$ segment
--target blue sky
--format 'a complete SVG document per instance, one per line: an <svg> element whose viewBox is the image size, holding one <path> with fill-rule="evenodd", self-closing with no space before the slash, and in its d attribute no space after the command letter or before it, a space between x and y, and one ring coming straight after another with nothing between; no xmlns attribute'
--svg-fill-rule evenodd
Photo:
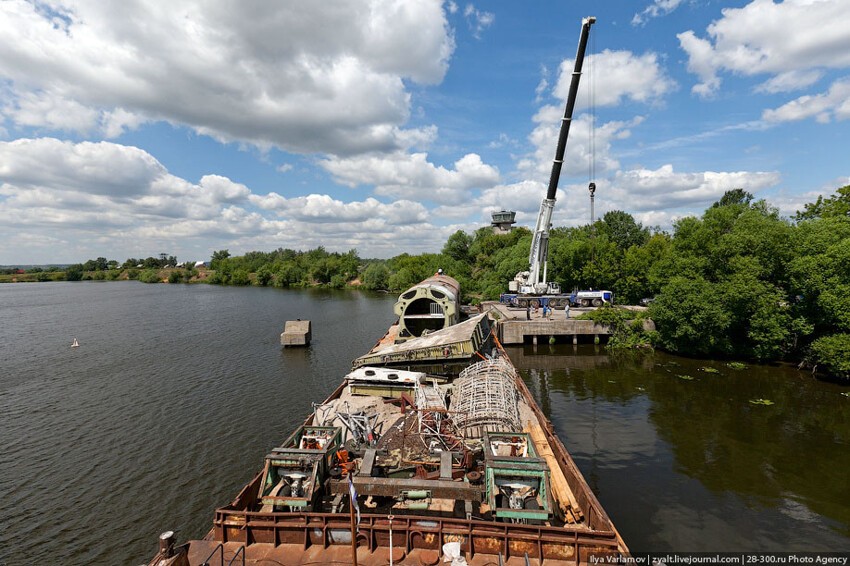
<svg viewBox="0 0 850 566"><path fill-rule="evenodd" d="M839 0L761 0L730 2L687 0L532 2L347 1L343 2L129 1L108 4L94 0L0 1L0 229L0 264L74 262L101 256L119 260L167 253L183 260L208 259L213 250L247 251L324 246L336 252L356 248L363 258L438 251L451 233L487 225L492 210L516 209L519 223L531 227L546 189L583 16L596 16L553 220L555 225L579 225L589 221L588 181L597 183L596 211L625 210L644 224L669 229L678 217L700 213L727 190L742 187L791 215L804 204L849 183L850 109L850 2Z"/></svg>

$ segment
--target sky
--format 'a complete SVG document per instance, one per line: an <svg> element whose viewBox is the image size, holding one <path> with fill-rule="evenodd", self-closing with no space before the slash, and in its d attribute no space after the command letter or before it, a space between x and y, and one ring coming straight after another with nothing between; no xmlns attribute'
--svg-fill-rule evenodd
<svg viewBox="0 0 850 566"><path fill-rule="evenodd" d="M0 265L70 263L98 257L120 260L168 254L183 260L208 260L214 250L228 249L232 255L281 248L356 251L366 259L439 251L451 233L488 226L493 210L516 210L518 224L532 228L546 192L583 17L595 15L553 217L554 226L575 226L590 222L589 181L596 182L595 211L624 210L646 225L670 230L677 218L700 214L727 190L740 187L768 201L786 215L850 182L850 3L846 0L639 0L505 1L371 0L264 2L256 0L122 0L2 0L0 8Z"/></svg>

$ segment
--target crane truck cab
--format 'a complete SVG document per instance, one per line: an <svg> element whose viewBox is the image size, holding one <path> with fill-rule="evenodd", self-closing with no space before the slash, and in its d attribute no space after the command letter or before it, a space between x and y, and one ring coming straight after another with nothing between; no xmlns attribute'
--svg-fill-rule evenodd
<svg viewBox="0 0 850 566"><path fill-rule="evenodd" d="M605 304L612 305L614 300L614 293L606 290L600 290L596 291L592 290L581 291L575 290L570 294L569 298L571 306L580 307L591 307L589 306L599 307Z"/></svg>

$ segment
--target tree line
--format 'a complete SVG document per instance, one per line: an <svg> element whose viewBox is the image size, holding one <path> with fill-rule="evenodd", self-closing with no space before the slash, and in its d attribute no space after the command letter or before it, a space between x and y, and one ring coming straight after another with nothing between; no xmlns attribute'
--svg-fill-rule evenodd
<svg viewBox="0 0 850 566"><path fill-rule="evenodd" d="M798 360L837 375L850 376L850 185L803 207L793 218L781 217L777 209L740 188L728 191L699 217L686 217L674 222L672 233L644 226L624 211L610 211L592 225L553 228L549 244L549 279L560 282L564 289L606 289L614 292L619 304L636 304L642 299L651 299L649 314L657 326L656 344L668 351L688 355L764 360ZM231 257L226 249L214 254L211 267L217 271L212 283L274 285L280 287L321 285L338 288L354 283L365 289L402 291L442 269L461 283L465 300L497 299L517 273L527 269L532 232L520 227L507 234L496 234L487 226L470 233L459 231L450 236L439 254L402 254L387 260L359 259L356 250L333 254L321 248L304 252L283 249Z"/></svg>
<svg viewBox="0 0 850 566"><path fill-rule="evenodd" d="M613 291L619 304L636 304L642 299L652 299L648 312L658 328L655 343L666 350L686 355L751 359L760 361L793 360L820 367L832 374L850 378L850 186L808 204L792 218L781 217L776 208L741 189L729 190L700 216L678 219L670 232L642 225L624 211L610 211L591 225L553 228L549 244L549 279L560 283L563 289L605 289ZM403 291L441 269L459 281L466 301L497 299L518 272L527 270L532 232L520 227L507 234L494 234L489 226L470 233L458 230L448 238L440 253L402 254L386 260L360 258L354 248L346 253L328 252L322 246L305 252L281 248L271 252L253 251L237 257L222 249L213 253L206 282L214 284L289 287L324 286L334 288L353 286L369 290ZM151 282L196 281L198 272L191 269L172 269L166 276L159 269L177 266L176 257L160 253L160 258L129 259L122 265L100 258L68 268L66 278L112 278L124 268L129 277Z"/></svg>

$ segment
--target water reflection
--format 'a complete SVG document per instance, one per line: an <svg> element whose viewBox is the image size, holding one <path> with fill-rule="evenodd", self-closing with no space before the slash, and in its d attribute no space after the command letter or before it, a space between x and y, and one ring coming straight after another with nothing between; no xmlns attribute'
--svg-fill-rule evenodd
<svg viewBox="0 0 850 566"><path fill-rule="evenodd" d="M610 515L633 550L836 550L850 545L850 455L850 403L839 386L815 381L787 367L753 366L738 372L721 363L678 358L661 353L646 355L614 355L594 346L538 346L536 357L531 346L508 350L527 382ZM756 405L750 401L768 398L774 405Z"/></svg>

